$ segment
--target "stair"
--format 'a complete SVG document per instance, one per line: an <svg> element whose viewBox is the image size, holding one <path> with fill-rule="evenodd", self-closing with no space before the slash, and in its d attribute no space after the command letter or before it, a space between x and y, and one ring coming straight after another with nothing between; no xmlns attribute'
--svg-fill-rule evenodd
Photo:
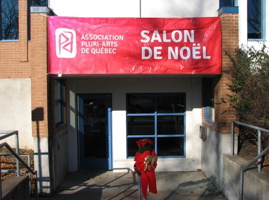
<svg viewBox="0 0 269 200"><path fill-rule="evenodd" d="M28 176L18 176L20 177L14 176L12 176L6 179L7 180L2 181L2 200L22 200L20 199L26 200L30 200L29 178Z"/></svg>

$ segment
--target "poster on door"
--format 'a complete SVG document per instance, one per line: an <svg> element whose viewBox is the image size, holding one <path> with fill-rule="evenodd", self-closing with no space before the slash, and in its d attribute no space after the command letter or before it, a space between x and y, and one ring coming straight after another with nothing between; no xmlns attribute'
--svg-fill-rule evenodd
<svg viewBox="0 0 269 200"><path fill-rule="evenodd" d="M48 18L48 36L49 70L49 74L138 74L221 74L221 30L220 19L216 17L186 18L87 18L65 17L52 16Z"/></svg>

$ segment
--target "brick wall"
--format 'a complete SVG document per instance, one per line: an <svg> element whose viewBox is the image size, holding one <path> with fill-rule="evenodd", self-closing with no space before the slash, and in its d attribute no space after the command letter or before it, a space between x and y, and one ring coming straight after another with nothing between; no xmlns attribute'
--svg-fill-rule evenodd
<svg viewBox="0 0 269 200"><path fill-rule="evenodd" d="M47 18L45 14L37 13L31 13L31 47L30 51L31 59L31 66L32 98L32 110L39 110L44 112L36 112L38 120L39 115L43 115L43 120L39 121L39 124L37 128L37 122L34 120L32 125L33 131L33 136L48 137L48 105L47 101L48 91L47 87L48 83L47 72Z"/></svg>
<svg viewBox="0 0 269 200"><path fill-rule="evenodd" d="M28 52L27 29L27 0L20 0L18 1L19 9L19 40L17 41L2 41L0 44L0 78L30 78L31 74L31 71L30 64L27 57L28 56Z"/></svg>
<svg viewBox="0 0 269 200"><path fill-rule="evenodd" d="M0 41L0 78L31 78L31 90L32 102L33 119L39 119L38 126L36 121L32 121L32 132L33 136L48 137L47 96L47 20L46 13L31 13L30 22L28 17L27 0L18 0L19 6L19 41ZM29 42L28 40L28 27L29 23L31 28L31 37Z"/></svg>
<svg viewBox="0 0 269 200"><path fill-rule="evenodd" d="M236 118L234 110L230 106L229 101L226 95L230 92L227 85L229 84L231 75L228 73L232 66L230 59L226 54L227 51L231 56L235 56L235 49L238 48L239 39L238 38L238 14L229 13L225 13L220 15L222 30L222 74L217 83L215 87L214 94L215 106L214 104L215 112L215 122L213 126L208 126L210 125L204 123L203 125L211 128L220 133L226 134L230 133L231 129L231 121L235 120ZM203 117L204 115L204 109L203 111Z"/></svg>

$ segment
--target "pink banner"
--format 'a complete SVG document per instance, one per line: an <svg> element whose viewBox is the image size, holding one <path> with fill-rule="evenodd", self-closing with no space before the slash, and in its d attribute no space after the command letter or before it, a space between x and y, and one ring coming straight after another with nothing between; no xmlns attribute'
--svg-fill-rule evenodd
<svg viewBox="0 0 269 200"><path fill-rule="evenodd" d="M202 18L87 18L57 17L53 16L48 18L49 26L48 34L49 54L49 73L52 74L221 74L221 33L220 20L218 17Z"/></svg>

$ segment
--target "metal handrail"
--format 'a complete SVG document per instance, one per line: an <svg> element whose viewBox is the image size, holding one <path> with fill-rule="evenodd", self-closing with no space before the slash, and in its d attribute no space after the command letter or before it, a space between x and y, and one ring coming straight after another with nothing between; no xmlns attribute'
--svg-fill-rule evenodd
<svg viewBox="0 0 269 200"><path fill-rule="evenodd" d="M269 151L269 146L266 148L257 156L247 165L244 167L240 169L240 194L239 192L240 196L239 195L240 199L241 200L243 200L243 194L244 178L244 172L245 172L256 162Z"/></svg>
<svg viewBox="0 0 269 200"><path fill-rule="evenodd" d="M27 157L27 163L29 167L30 165L30 155L28 154L19 154L20 157ZM18 172L15 170L3 170L2 168L1 172L12 173ZM0 154L0 156L13 156L13 154ZM24 171L20 170L20 173L30 173L28 171Z"/></svg>
<svg viewBox="0 0 269 200"><path fill-rule="evenodd" d="M0 144L0 148L5 147L15 156L18 161L24 165L24 167L26 167L32 175L36 176L36 173L36 172L31 169L19 156L8 144L9 143L3 142L5 143ZM0 181L0 200L2 200L2 181ZM35 189L37 186L36 177L35 178ZM0 166L0 175L1 173L1 164ZM34 195L37 195L37 193L35 192L36 194Z"/></svg>
<svg viewBox="0 0 269 200"><path fill-rule="evenodd" d="M20 164L21 162L24 166L25 168L26 166L27 170L30 170L28 171L32 173L31 174L35 175L37 173L31 169L19 156L14 150L13 152L13 150L8 143L4 142L5 143L0 144L0 148L5 147L16 157L16 159L20 161Z"/></svg>
<svg viewBox="0 0 269 200"><path fill-rule="evenodd" d="M235 132L234 128L235 124L243 126L254 129L255 129L259 132L257 132L258 136L258 155L249 163L244 167L241 167L240 172L240 184L239 199L242 200L243 198L244 177L244 172L246 172L252 165L258 161L258 172L261 172L261 157L263 157L268 151L269 153L269 146L266 148L261 152L261 132L264 132L269 133L269 130L256 126L251 125L237 121L232 121L231 129L232 147L232 153L230 154L234 155L234 144Z"/></svg>
<svg viewBox="0 0 269 200"><path fill-rule="evenodd" d="M10 131L0 131L0 134L6 134L2 136L0 136L0 140L2 140L9 137L13 135L15 135L16 147L16 152L19 156L19 142L18 135L18 131L14 130L16 131L11 130L13 131L8 130ZM20 161L16 160L17 172L17 176L20 176L20 167L19 162Z"/></svg>
<svg viewBox="0 0 269 200"><path fill-rule="evenodd" d="M231 133L232 145L232 150L231 154L234 155L234 138L235 132L234 128L235 124L243 126L250 128L255 129L257 130L258 138L258 144L257 153L258 155L261 154L261 132L264 132L269 133L269 130L267 129L266 129L256 126L251 125L237 121L232 121L231 127L231 131L232 135ZM261 158L259 158L258 161L258 172L261 172Z"/></svg>
<svg viewBox="0 0 269 200"><path fill-rule="evenodd" d="M15 135L16 143L16 152L8 145L9 144L5 142L1 144L0 143L0 148L4 147L5 146L16 158L17 176L20 176L20 162L27 168L32 175L36 176L36 172L31 169L19 156L19 140L18 131L16 130L8 130L6 131L0 131L0 134L5 134L2 136L0 136L0 140L2 140L11 136ZM37 180L35 176L34 180L35 182L35 197L37 200ZM2 200L2 182L0 179L0 200ZM1 173L1 164L0 166L0 175ZM29 163L29 158L28 161Z"/></svg>

